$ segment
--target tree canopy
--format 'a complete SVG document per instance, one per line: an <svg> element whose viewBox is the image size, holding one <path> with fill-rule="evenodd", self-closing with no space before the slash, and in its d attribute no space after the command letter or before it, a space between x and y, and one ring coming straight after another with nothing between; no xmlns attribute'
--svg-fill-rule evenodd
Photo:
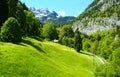
<svg viewBox="0 0 120 77"><path fill-rule="evenodd" d="M1 41L10 42L17 43L15 42L20 42L22 38L21 32L20 25L16 19L12 17L8 18L8 19L3 25L1 28L1 34L0 32Z"/></svg>
<svg viewBox="0 0 120 77"><path fill-rule="evenodd" d="M47 22L43 25L42 32L42 36L47 39L50 40L56 39L58 35L57 36L57 31L54 24L51 22Z"/></svg>

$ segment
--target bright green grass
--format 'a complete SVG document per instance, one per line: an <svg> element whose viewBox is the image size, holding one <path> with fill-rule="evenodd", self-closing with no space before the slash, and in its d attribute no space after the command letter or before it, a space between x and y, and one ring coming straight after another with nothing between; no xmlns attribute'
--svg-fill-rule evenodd
<svg viewBox="0 0 120 77"><path fill-rule="evenodd" d="M95 58L94 57L95 62L94 64L93 60L93 56L83 54L79 53L77 53L74 49L64 46L55 43L49 42L41 42L37 40L30 38L25 38L24 41L19 44L20 45L10 43L6 43L0 42L0 77L94 77L94 73L95 63L99 65L101 64L99 60Z"/></svg>

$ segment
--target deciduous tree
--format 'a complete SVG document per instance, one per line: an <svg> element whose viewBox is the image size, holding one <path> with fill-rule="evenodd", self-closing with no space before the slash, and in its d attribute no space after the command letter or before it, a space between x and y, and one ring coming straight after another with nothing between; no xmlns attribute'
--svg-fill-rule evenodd
<svg viewBox="0 0 120 77"><path fill-rule="evenodd" d="M7 42L11 42L15 43L21 41L22 36L21 33L20 25L16 19L12 17L8 18L8 19L3 25L1 28L1 30L0 37L1 41Z"/></svg>

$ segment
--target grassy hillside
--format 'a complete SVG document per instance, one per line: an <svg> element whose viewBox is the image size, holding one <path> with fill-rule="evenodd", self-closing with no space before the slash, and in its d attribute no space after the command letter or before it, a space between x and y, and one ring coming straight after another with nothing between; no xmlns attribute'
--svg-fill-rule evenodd
<svg viewBox="0 0 120 77"><path fill-rule="evenodd" d="M77 53L74 49L54 43L50 42L41 42L35 39L29 38L25 38L21 43L17 45L18 44L6 43L0 42L0 77L94 77L94 73L95 63L100 66L101 62L98 59L94 58L94 61L96 62L93 62L93 56L83 54L79 53Z"/></svg>

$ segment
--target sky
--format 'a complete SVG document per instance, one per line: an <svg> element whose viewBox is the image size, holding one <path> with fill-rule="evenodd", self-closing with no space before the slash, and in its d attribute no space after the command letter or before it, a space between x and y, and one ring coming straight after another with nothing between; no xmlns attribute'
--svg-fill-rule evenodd
<svg viewBox="0 0 120 77"><path fill-rule="evenodd" d="M90 4L95 0L20 0L21 2L26 4L28 7L43 8L47 8L58 13L59 15L64 16L77 16L81 14L88 6Z"/></svg>

